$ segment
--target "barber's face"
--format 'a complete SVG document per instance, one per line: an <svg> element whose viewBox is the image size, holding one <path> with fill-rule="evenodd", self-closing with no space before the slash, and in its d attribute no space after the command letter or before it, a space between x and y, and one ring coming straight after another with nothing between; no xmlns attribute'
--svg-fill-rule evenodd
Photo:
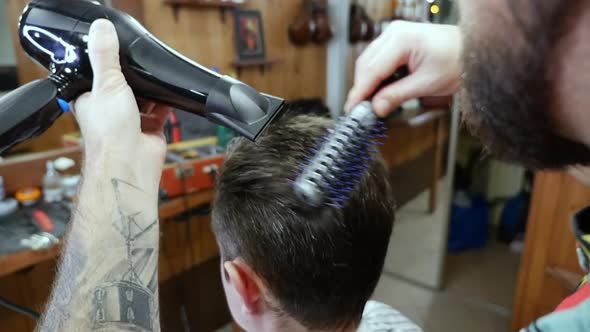
<svg viewBox="0 0 590 332"><path fill-rule="evenodd" d="M561 63L566 60L567 55L562 52L564 40L571 35L579 18L578 13L588 8L585 0L460 0L461 24L465 40L463 59L465 72L462 99L465 122L492 152L505 159L518 162L532 168L560 168L569 165L590 163L590 150L570 128L580 127L581 115L558 111L564 105L560 101L568 97L568 92L562 91ZM590 80L582 81L587 84L585 88L590 88ZM588 73L579 73L587 78ZM564 126L568 122L574 126Z"/></svg>

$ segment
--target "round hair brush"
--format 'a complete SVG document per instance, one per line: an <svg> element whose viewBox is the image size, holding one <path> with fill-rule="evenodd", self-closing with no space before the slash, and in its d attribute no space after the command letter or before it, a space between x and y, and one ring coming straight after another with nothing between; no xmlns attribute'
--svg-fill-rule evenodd
<svg viewBox="0 0 590 332"><path fill-rule="evenodd" d="M339 119L323 141L313 157L304 165L301 173L293 183L296 195L309 206L318 207L325 205L342 208L352 193L356 188L369 164L375 157L377 151L376 142L378 138L382 138L385 128L383 121L373 112L371 102L367 100L362 102L356 106L347 114ZM399 69L388 79L382 82L370 98L384 87L407 75L408 69L404 66ZM400 113L401 108L392 113L391 117Z"/></svg>

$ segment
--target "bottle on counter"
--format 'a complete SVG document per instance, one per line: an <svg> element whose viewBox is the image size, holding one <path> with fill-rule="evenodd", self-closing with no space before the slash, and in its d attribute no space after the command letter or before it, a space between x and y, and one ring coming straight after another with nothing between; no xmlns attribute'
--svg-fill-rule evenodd
<svg viewBox="0 0 590 332"><path fill-rule="evenodd" d="M4 184L4 179L1 175L0 178L0 217L6 216L11 214L17 211L18 207L18 202L14 199L10 198L6 198L6 192Z"/></svg>
<svg viewBox="0 0 590 332"><path fill-rule="evenodd" d="M65 199L69 200L73 200L77 193L78 186L81 178L80 175L76 175L72 176L66 176L62 178L62 185L63 195Z"/></svg>
<svg viewBox="0 0 590 332"><path fill-rule="evenodd" d="M43 178L42 185L43 194L45 202L49 203L62 201L63 197L62 184L62 178L55 168L53 161L47 161L46 166L46 172Z"/></svg>

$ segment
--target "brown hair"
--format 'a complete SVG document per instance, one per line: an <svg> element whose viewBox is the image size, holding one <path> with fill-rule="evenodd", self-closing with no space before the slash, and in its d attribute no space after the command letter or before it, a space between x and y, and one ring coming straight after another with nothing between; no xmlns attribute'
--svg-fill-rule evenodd
<svg viewBox="0 0 590 332"><path fill-rule="evenodd" d="M356 191L342 209L330 207L314 208L306 207L295 195L291 184L300 169L302 161L309 157L318 140L330 124L330 120L316 116L296 115L275 122L255 144L240 137L232 144L219 178L213 213L213 226L225 261L240 256L264 279L279 303L280 310L311 330L357 325L360 321L364 306L371 295L381 274L394 219L394 203L384 164L378 159L366 170Z"/></svg>

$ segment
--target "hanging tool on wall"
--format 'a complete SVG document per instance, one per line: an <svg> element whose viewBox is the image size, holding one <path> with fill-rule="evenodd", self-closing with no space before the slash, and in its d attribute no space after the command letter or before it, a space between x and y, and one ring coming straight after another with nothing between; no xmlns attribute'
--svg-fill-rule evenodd
<svg viewBox="0 0 590 332"><path fill-rule="evenodd" d="M300 11L294 22L289 25L288 32L290 40L296 45L302 46L311 41L319 44L323 44L331 39L333 35L333 31L328 13L327 3L326 0L304 0Z"/></svg>

